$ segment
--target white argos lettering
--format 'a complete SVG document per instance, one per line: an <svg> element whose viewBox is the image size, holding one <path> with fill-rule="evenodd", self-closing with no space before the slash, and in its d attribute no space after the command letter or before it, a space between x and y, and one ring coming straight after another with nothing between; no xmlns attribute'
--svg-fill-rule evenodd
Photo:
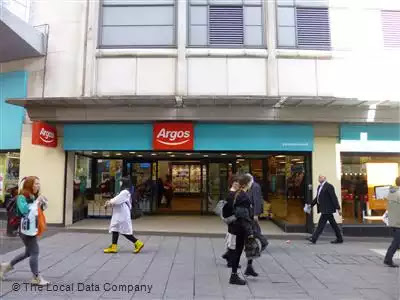
<svg viewBox="0 0 400 300"><path fill-rule="evenodd" d="M40 132L39 136L42 141L46 143L50 143L54 141L55 136L53 132L45 130L45 128L42 128Z"/></svg>
<svg viewBox="0 0 400 300"><path fill-rule="evenodd" d="M159 132L156 138L157 138L157 140L161 139L165 139L170 141L172 142L176 140L177 139L186 139L190 138L190 131L182 131L184 130L178 131L171 131L167 130L164 128L162 128Z"/></svg>

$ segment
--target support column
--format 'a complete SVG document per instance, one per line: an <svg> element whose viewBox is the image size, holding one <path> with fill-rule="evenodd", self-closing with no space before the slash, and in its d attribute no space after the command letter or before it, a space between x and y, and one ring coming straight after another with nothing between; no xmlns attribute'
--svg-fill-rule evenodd
<svg viewBox="0 0 400 300"><path fill-rule="evenodd" d="M73 152L67 152L67 157L66 170L65 175L66 173L66 183L65 204L65 226L67 226L72 225L73 221L73 184L75 169L75 153Z"/></svg>
<svg viewBox="0 0 400 300"><path fill-rule="evenodd" d="M64 202L64 189L65 153L63 149L63 138L62 127L59 132L57 148L49 148L32 144L32 124L24 124L23 127L22 134L20 160L20 178L27 176L36 176L40 178L41 187L40 192L48 199L49 203L48 208L45 212L47 222L51 224L63 224Z"/></svg>
<svg viewBox="0 0 400 300"><path fill-rule="evenodd" d="M278 96L279 94L278 66L278 61L276 57L276 49L277 45L276 40L276 1L265 1L264 12L266 16L265 25L265 37L267 44L268 53L267 66L267 96Z"/></svg>
<svg viewBox="0 0 400 300"><path fill-rule="evenodd" d="M337 137L320 137L316 136L314 140L314 146L312 166L313 184L313 197L315 198L317 192L318 184L319 186L318 177L319 175L323 175L327 177L327 181L333 185L341 206L341 184L340 157L340 153L338 147L337 141ZM317 214L317 209L314 209L313 222L317 223L319 219L320 214ZM338 223L342 223L342 218L337 214L335 214L335 218Z"/></svg>
<svg viewBox="0 0 400 300"><path fill-rule="evenodd" d="M177 15L178 13L177 22L177 47L176 72L176 87L175 91L177 96L183 96L187 94L187 73L186 58L187 24L187 1L177 1Z"/></svg>

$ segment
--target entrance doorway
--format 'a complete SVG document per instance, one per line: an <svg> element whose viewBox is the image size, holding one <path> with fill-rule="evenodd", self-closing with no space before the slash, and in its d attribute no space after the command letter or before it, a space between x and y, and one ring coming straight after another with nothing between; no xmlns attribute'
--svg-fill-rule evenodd
<svg viewBox="0 0 400 300"><path fill-rule="evenodd" d="M117 194L119 190L118 180L123 176L129 176L135 188L134 198L139 204L140 209L146 214L212 214L217 204L221 200L226 199L233 174L251 173L255 181L260 185L264 202L264 212L263 217L287 224L305 227L309 221L303 210L304 203L312 201L308 186L311 182L311 155L306 153L253 153L191 152L187 153L157 152L88 152L76 153L76 181L79 185L79 198L79 207L82 208L76 219L84 217L106 217L111 215L111 211L104 209L101 203Z"/></svg>

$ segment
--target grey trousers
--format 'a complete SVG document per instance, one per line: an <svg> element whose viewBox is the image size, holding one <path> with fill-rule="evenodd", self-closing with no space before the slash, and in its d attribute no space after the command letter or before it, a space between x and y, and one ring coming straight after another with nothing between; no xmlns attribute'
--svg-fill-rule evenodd
<svg viewBox="0 0 400 300"><path fill-rule="evenodd" d="M34 276L38 276L39 272L38 270L38 266L39 248L36 236L30 236L20 233L21 240L22 240L25 246L25 252L18 255L10 262L11 266L13 266L23 260L29 257L29 262L31 270Z"/></svg>
<svg viewBox="0 0 400 300"><path fill-rule="evenodd" d="M397 250L399 249L400 245L400 228L393 228L393 239L391 244L387 251L384 261L388 263L392 263L393 261L393 257Z"/></svg>

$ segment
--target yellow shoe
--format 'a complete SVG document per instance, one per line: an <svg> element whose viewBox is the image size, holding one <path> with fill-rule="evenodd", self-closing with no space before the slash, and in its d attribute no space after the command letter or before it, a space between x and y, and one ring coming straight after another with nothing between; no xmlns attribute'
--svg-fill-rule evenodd
<svg viewBox="0 0 400 300"><path fill-rule="evenodd" d="M134 245L135 246L134 253L139 253L144 246L144 243L139 240L137 240Z"/></svg>
<svg viewBox="0 0 400 300"><path fill-rule="evenodd" d="M116 253L118 252L118 248L117 244L113 244L111 245L107 248L104 249L104 253Z"/></svg>

